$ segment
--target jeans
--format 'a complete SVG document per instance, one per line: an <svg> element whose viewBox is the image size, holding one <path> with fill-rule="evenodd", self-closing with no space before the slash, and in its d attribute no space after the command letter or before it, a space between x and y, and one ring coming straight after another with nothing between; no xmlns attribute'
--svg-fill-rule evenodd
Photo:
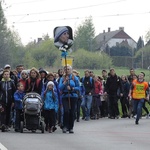
<svg viewBox="0 0 150 150"><path fill-rule="evenodd" d="M90 118L90 113L92 101L92 95L85 95L82 101L81 106L84 113L83 115L86 115L82 117Z"/></svg>
<svg viewBox="0 0 150 150"><path fill-rule="evenodd" d="M142 110L143 105L145 100L143 99L139 99L141 100L135 100L133 101L134 109L135 114L137 114L136 121L138 122L141 116Z"/></svg>

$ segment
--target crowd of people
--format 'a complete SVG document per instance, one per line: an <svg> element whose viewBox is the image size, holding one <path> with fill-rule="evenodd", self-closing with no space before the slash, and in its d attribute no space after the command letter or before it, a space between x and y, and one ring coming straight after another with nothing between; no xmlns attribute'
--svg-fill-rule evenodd
<svg viewBox="0 0 150 150"><path fill-rule="evenodd" d="M20 129L20 123L23 111L23 106L22 102L24 97L26 93L34 92L38 93L41 97L43 101L42 112L42 117L44 118L45 126L45 131L52 133L57 129L55 124L58 124L62 130L63 133L74 133L74 121L80 122L80 119L87 121L91 119L96 120L103 117L107 117L111 119L126 118L135 117L135 125L139 124L139 120L142 114L142 107L146 112L148 119L149 117L149 111L144 103L149 102L149 85L144 79L145 74L142 72L138 75L136 75L134 69L130 69L130 76L122 75L121 77L117 75L114 68L111 68L108 73L107 70L102 70L101 75L95 75L93 71L89 70L84 70L84 76L80 78L80 73L68 65L63 68L58 70L58 72L49 72L42 68L38 69L32 67L30 70L26 70L23 65L18 65L15 70L12 70L10 65L6 64L2 70L1 68L0 81L0 127L2 131L8 131L13 122L14 124L14 130L19 133ZM119 99L121 104L121 113L119 110L118 103Z"/></svg>

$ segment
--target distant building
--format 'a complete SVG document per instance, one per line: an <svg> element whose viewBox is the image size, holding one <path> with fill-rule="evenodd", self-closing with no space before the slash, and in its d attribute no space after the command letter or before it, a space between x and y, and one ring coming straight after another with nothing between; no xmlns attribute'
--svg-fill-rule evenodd
<svg viewBox="0 0 150 150"><path fill-rule="evenodd" d="M128 34L124 32L124 27L119 27L119 30L111 31L111 30L109 27L107 32L106 33L104 29L103 32L104 33L101 33L95 37L96 45L96 50L106 51L106 48L110 47L108 48L110 48L114 46L121 45L122 45L132 48L130 49L134 49L137 48L137 44Z"/></svg>

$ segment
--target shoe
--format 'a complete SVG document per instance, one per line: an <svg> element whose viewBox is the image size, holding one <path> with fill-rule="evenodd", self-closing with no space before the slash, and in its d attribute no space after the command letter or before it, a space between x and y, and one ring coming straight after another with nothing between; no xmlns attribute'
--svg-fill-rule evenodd
<svg viewBox="0 0 150 150"><path fill-rule="evenodd" d="M113 116L108 117L111 119L115 119L115 117Z"/></svg>
<svg viewBox="0 0 150 150"><path fill-rule="evenodd" d="M4 132L5 132L5 125L2 125L1 127L1 131Z"/></svg>
<svg viewBox="0 0 150 150"><path fill-rule="evenodd" d="M48 131L48 126L46 124L45 129L45 131Z"/></svg>
<svg viewBox="0 0 150 150"><path fill-rule="evenodd" d="M73 129L71 129L70 128L69 133L74 133Z"/></svg>
<svg viewBox="0 0 150 150"><path fill-rule="evenodd" d="M85 117L82 117L82 120L85 120Z"/></svg>
<svg viewBox="0 0 150 150"><path fill-rule="evenodd" d="M114 118L119 119L119 115Z"/></svg>
<svg viewBox="0 0 150 150"><path fill-rule="evenodd" d="M78 122L80 122L78 118L77 121Z"/></svg>
<svg viewBox="0 0 150 150"><path fill-rule="evenodd" d="M134 115L133 119L134 117L136 120L137 116L138 115Z"/></svg>
<svg viewBox="0 0 150 150"><path fill-rule="evenodd" d="M85 121L89 121L89 117L87 117L86 116Z"/></svg>
<svg viewBox="0 0 150 150"><path fill-rule="evenodd" d="M146 119L149 119L149 114L147 114Z"/></svg>
<svg viewBox="0 0 150 150"><path fill-rule="evenodd" d="M20 132L20 130L19 129L15 129L15 132Z"/></svg>
<svg viewBox="0 0 150 150"><path fill-rule="evenodd" d="M137 125L140 123L136 120L135 123Z"/></svg>
<svg viewBox="0 0 150 150"><path fill-rule="evenodd" d="M54 125L52 128L52 132L56 132L54 131L57 130L57 129Z"/></svg>
<svg viewBox="0 0 150 150"><path fill-rule="evenodd" d="M52 129L54 127L49 128L49 133L52 133Z"/></svg>
<svg viewBox="0 0 150 150"><path fill-rule="evenodd" d="M63 133L66 133L67 131L68 130L64 127L62 130Z"/></svg>

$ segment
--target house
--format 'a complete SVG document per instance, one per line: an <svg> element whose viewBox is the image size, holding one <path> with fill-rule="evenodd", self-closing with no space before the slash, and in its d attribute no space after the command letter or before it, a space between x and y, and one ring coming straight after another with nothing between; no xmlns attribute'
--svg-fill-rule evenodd
<svg viewBox="0 0 150 150"><path fill-rule="evenodd" d="M105 32L105 30L103 30L103 33L101 33L95 37L96 45L96 50L106 51L106 47L112 48L110 47L117 46L119 43L119 45L123 45L132 48L130 49L135 49L137 47L137 43L126 33L125 34L124 27L119 27L119 30L111 31L110 27L109 29L108 27L108 32Z"/></svg>

